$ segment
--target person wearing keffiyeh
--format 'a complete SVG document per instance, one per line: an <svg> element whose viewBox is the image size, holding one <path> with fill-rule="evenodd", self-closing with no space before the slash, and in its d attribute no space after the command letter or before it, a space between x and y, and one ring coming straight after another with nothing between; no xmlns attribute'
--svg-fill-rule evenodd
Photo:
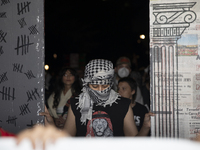
<svg viewBox="0 0 200 150"><path fill-rule="evenodd" d="M83 86L82 93L77 98L70 99L71 105L68 111L68 116L63 130L57 130L51 123L51 117L46 109L41 115L45 115L47 122L45 122L45 127L41 127L41 125L37 125L34 129L26 130L18 135L18 144L25 138L29 138L34 146L38 138L45 146L45 142L47 139L51 139L55 140L61 137L70 136L101 137L124 136L142 136L146 135L149 131L150 127L150 116L146 118L146 125L142 132L138 133L137 128L135 124L132 110L130 106L130 100L126 98L121 97L119 94L112 90L114 70L113 69L113 65L111 61L102 59L97 59L89 61L85 68L85 72L83 80Z"/></svg>
<svg viewBox="0 0 200 150"><path fill-rule="evenodd" d="M95 135L92 133L96 133L95 136L103 137L104 136L134 136L138 135L137 128L135 124L132 110L129 105L131 101L126 100L113 90L112 91L114 72L113 65L111 61L103 59L94 59L89 62L85 67L84 78L82 79L83 85L82 93L80 94L78 98L71 100L71 106L68 112L68 117L65 124L64 130L68 132L72 136L85 136L89 137ZM149 132L150 127L147 127L141 135L146 135L146 132ZM97 112L99 117L94 117ZM105 131L109 131L109 134L105 133ZM107 114L105 115L99 115L101 114ZM109 127L111 129L106 129ZM109 122L106 120L110 120Z"/></svg>
<svg viewBox="0 0 200 150"><path fill-rule="evenodd" d="M82 80L82 93L77 97L70 99L71 105L68 111L68 116L64 125L63 132L65 132L72 136L84 136L88 137L95 136L99 137L122 136L145 136L149 132L150 128L150 116L146 116L146 125L143 130L139 134L135 124L132 110L130 106L130 100L120 96L119 94L112 89L113 83L114 73L113 64L111 61L103 59L94 59L87 64L85 68L84 77ZM45 124L51 124L53 119L52 118L47 110L39 114L46 116L46 120Z"/></svg>
<svg viewBox="0 0 200 150"><path fill-rule="evenodd" d="M68 111L68 116L66 121L64 127L63 131L68 133L72 136L85 136L89 137L94 136L102 137L119 136L134 136L145 135L149 132L150 128L150 116L146 118L147 125L142 132L138 133L137 128L135 124L132 110L130 106L130 100L122 97L112 89L113 83L114 71L112 62L108 60L102 59L94 59L87 64L85 68L84 77L82 80L83 85L82 92L78 97L70 99L71 105ZM45 115L47 122L48 120L49 125L52 119L47 111Z"/></svg>

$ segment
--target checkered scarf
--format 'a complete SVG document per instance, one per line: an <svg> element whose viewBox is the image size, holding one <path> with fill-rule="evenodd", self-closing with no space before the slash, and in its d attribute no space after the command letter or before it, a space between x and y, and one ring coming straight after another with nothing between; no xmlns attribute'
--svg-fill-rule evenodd
<svg viewBox="0 0 200 150"><path fill-rule="evenodd" d="M96 60L92 60L86 65L85 70L84 79L82 79L83 83L83 87L82 92L79 96L79 98L78 107L82 109L80 111L82 115L81 117L81 121L82 123L86 123L86 119L91 120L92 118L92 114L93 104L103 106L110 105L110 106L117 100L119 95L115 91L111 89L113 84L114 71L112 62L108 60L100 59L94 59ZM92 90L94 89L89 88L89 84L96 84L101 85L106 84L110 85L109 87L104 90L100 91Z"/></svg>

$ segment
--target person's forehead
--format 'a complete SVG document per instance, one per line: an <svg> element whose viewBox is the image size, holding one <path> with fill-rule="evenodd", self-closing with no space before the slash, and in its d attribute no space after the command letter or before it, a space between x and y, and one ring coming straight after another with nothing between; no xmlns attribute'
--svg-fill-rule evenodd
<svg viewBox="0 0 200 150"><path fill-rule="evenodd" d="M71 72L72 71L68 70L64 73L67 74L71 74Z"/></svg>
<svg viewBox="0 0 200 150"><path fill-rule="evenodd" d="M123 81L121 82L119 82L118 87L122 86L129 87L130 87L128 83Z"/></svg>
<svg viewBox="0 0 200 150"><path fill-rule="evenodd" d="M129 65L127 64L121 64L117 67L125 67L129 68Z"/></svg>

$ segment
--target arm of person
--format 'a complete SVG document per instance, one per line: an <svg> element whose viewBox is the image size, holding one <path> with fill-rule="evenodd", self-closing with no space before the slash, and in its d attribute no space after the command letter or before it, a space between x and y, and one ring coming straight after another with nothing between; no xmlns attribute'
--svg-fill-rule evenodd
<svg viewBox="0 0 200 150"><path fill-rule="evenodd" d="M146 113L145 116L142 128L141 129L137 136L147 136L150 130L151 125L151 121L150 117L153 116L154 116L154 114L150 112L148 113Z"/></svg>
<svg viewBox="0 0 200 150"><path fill-rule="evenodd" d="M131 107L130 105L127 113L124 119L124 132L125 136L135 136L139 133L138 132L134 119L134 117L133 112Z"/></svg>
<svg viewBox="0 0 200 150"><path fill-rule="evenodd" d="M72 136L75 136L76 134L76 126L75 117L73 111L72 112L71 105L68 110L67 118L65 123L64 127L63 131L64 130Z"/></svg>
<svg viewBox="0 0 200 150"><path fill-rule="evenodd" d="M54 125L55 127L54 120L51 116L47 108L46 107L45 105L45 112L41 112L40 115L41 116L45 116L45 126L50 125Z"/></svg>
<svg viewBox="0 0 200 150"><path fill-rule="evenodd" d="M68 103L66 103L66 106L69 107L71 105Z"/></svg>

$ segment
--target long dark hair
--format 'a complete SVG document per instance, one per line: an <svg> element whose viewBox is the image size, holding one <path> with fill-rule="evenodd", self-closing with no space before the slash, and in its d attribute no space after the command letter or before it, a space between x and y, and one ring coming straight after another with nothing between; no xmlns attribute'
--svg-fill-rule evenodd
<svg viewBox="0 0 200 150"><path fill-rule="evenodd" d="M128 83L131 88L131 91L135 90L135 92L132 96L132 104L134 102L136 98L137 88L137 84L135 80L133 78L129 77L124 77L126 78L122 78L118 81L118 85L120 82L124 82Z"/></svg>
<svg viewBox="0 0 200 150"><path fill-rule="evenodd" d="M76 70L72 68L63 68L59 73L56 83L54 91L55 95L54 96L53 108L57 108L58 105L60 101L60 96L62 92L62 91L64 88L63 77L65 74L67 70L69 70L71 74L75 77L75 80L71 87L73 97L74 96L76 96L80 94L81 90L81 86L78 74Z"/></svg>

